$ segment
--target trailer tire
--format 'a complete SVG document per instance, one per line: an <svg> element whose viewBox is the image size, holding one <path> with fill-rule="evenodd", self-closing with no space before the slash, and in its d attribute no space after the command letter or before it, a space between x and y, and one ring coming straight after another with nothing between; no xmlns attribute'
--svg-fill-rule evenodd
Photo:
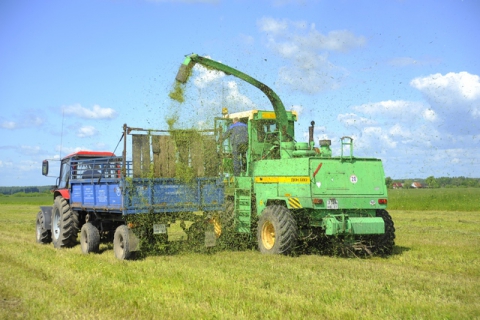
<svg viewBox="0 0 480 320"><path fill-rule="evenodd" d="M86 222L81 229L80 241L82 253L87 254L91 253L91 252L95 253L99 252L100 237L99 230L89 222Z"/></svg>
<svg viewBox="0 0 480 320"><path fill-rule="evenodd" d="M395 229L393 221L390 215L385 209L380 209L376 211L376 216L380 217L384 220L385 226L385 233L374 237L374 242L373 253L378 255L383 256L391 255L393 251L395 235Z"/></svg>
<svg viewBox="0 0 480 320"><path fill-rule="evenodd" d="M52 239L55 248L67 248L72 247L76 244L79 228L79 223L78 214L74 211L72 211L68 202L61 196L57 196L55 199L52 212L52 225L51 229Z"/></svg>
<svg viewBox="0 0 480 320"><path fill-rule="evenodd" d="M37 243L46 244L50 243L52 241L51 236L51 231L44 228L45 225L44 222L45 219L43 211L39 211L37 214L36 225L36 241Z"/></svg>
<svg viewBox="0 0 480 320"><path fill-rule="evenodd" d="M129 231L127 225L120 225L116 230L114 236L114 240L113 245L115 257L120 260L127 260L132 257L132 253L130 250L130 246Z"/></svg>
<svg viewBox="0 0 480 320"><path fill-rule="evenodd" d="M297 239L297 229L296 222L288 208L280 205L272 205L265 208L258 222L257 239L259 251L264 254L282 254L287 255L294 249Z"/></svg>

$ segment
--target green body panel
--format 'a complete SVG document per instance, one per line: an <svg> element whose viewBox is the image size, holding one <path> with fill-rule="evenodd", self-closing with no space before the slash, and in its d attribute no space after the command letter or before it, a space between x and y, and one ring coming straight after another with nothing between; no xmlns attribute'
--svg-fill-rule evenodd
<svg viewBox="0 0 480 320"><path fill-rule="evenodd" d="M366 210L373 212L377 209L385 209L387 205L378 203L378 198L387 199L387 194L382 163L376 159L356 159L345 161L339 158L322 159L318 158L291 158L293 159L265 160L253 163L252 174L254 178L254 190L257 202L257 214L261 214L266 205L274 199L283 201L291 209L307 208L326 211L324 215L333 210ZM335 199L338 205L336 209L328 208L327 204L329 199ZM297 198L300 205L291 205L290 198ZM314 204L313 199L319 199L323 202ZM312 213L312 216L318 219L319 214Z"/></svg>
<svg viewBox="0 0 480 320"><path fill-rule="evenodd" d="M326 235L336 235L345 234L358 235L381 234L385 232L384 220L382 218L374 217L355 217L339 216L341 217L328 216L323 219L322 227L324 228Z"/></svg>

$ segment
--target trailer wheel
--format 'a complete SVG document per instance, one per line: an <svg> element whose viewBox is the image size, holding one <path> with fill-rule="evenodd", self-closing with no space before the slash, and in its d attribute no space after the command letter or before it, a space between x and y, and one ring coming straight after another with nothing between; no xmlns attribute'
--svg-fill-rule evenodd
<svg viewBox="0 0 480 320"><path fill-rule="evenodd" d="M290 211L286 207L278 205L273 205L265 208L258 222L257 237L258 247L261 253L266 254L289 254L293 249L296 243L297 237L297 228L296 223Z"/></svg>
<svg viewBox="0 0 480 320"><path fill-rule="evenodd" d="M99 251L100 237L99 230L89 222L86 222L81 229L81 232L80 241L82 253L87 254L91 252L96 253Z"/></svg>
<svg viewBox="0 0 480 320"><path fill-rule="evenodd" d="M395 234L395 230L393 221L391 217L387 211L382 209L376 211L376 217L382 217L384 221L385 225L385 233L374 237L374 242L373 253L379 255L384 256L392 254L394 245Z"/></svg>
<svg viewBox="0 0 480 320"><path fill-rule="evenodd" d="M113 244L115 257L120 260L127 260L131 258L132 257L132 253L130 250L129 231L127 226L125 225L120 225L116 230L114 236L114 242Z"/></svg>
<svg viewBox="0 0 480 320"><path fill-rule="evenodd" d="M43 212L44 211L39 211L37 215L36 224L36 242L38 243L47 244L51 242L52 241L51 236L51 231L44 228L44 222L45 218Z"/></svg>
<svg viewBox="0 0 480 320"><path fill-rule="evenodd" d="M67 201L61 196L57 196L55 199L52 212L52 226L51 230L52 236L52 240L55 248L73 247L76 243L77 238L79 229L79 223L78 216L76 212L72 211Z"/></svg>

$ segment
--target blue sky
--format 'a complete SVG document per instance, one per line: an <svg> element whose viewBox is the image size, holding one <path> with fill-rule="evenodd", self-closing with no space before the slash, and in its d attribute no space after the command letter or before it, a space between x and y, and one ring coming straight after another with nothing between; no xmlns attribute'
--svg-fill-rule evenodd
<svg viewBox="0 0 480 320"><path fill-rule="evenodd" d="M339 137L353 136L355 145L354 155L382 158L386 175L395 178L419 178L447 176L480 177L480 2L472 0L417 1L281 0L262 1L212 0L48 0L42 1L2 0L0 6L0 186L54 185L55 180L41 176L41 160L57 159L77 150L113 151L118 143L124 123L136 127L166 129L166 118L178 116L178 127L208 127L213 116L219 115L223 105L233 112L254 109L272 109L267 99L256 89L234 78L196 66L192 77L186 88L186 101L181 105L168 99L176 73L186 54L195 53L217 60L240 70L267 84L279 95L287 109L298 110L300 120L296 126L297 140L306 142L309 122L316 121L315 139L332 139L333 155L339 155Z"/></svg>

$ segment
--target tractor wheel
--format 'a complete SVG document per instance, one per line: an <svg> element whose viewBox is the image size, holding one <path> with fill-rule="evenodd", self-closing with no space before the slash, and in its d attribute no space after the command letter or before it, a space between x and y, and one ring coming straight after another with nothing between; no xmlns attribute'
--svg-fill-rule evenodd
<svg viewBox="0 0 480 320"><path fill-rule="evenodd" d="M73 247L76 243L78 233L79 229L79 222L77 213L71 210L68 202L61 196L57 196L55 199L52 212L52 226L51 230L53 243L55 248Z"/></svg>
<svg viewBox="0 0 480 320"><path fill-rule="evenodd" d="M120 225L116 230L114 235L114 239L113 246L115 257L120 260L127 260L132 257L132 253L130 249L129 231L127 225Z"/></svg>
<svg viewBox="0 0 480 320"><path fill-rule="evenodd" d="M261 253L268 254L289 254L295 246L297 239L297 229L296 222L292 216L291 212L286 207L278 205L273 205L265 208L258 222L257 237L258 247Z"/></svg>
<svg viewBox="0 0 480 320"><path fill-rule="evenodd" d="M36 224L36 242L39 243L46 244L51 242L52 241L51 236L51 231L44 228L44 220L45 220L44 216L43 211L39 211L37 215Z"/></svg>
<svg viewBox="0 0 480 320"><path fill-rule="evenodd" d="M384 221L385 225L385 233L374 237L374 242L373 253L379 255L384 256L392 254L394 245L395 234L395 230L393 221L391 217L387 211L382 209L376 211L376 217L382 217Z"/></svg>
<svg viewBox="0 0 480 320"><path fill-rule="evenodd" d="M82 253L87 254L91 252L96 253L99 251L100 237L99 230L89 222L86 222L81 229L81 233L80 240Z"/></svg>

